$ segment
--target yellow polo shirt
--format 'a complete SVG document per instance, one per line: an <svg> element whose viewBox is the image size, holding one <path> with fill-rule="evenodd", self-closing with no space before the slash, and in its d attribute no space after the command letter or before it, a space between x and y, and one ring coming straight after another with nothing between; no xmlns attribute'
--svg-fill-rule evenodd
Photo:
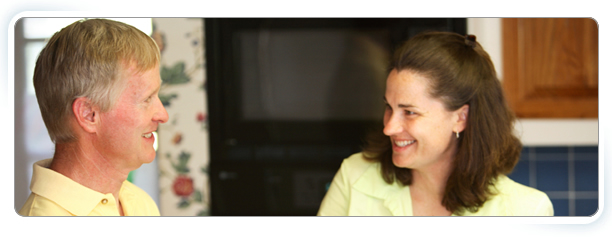
<svg viewBox="0 0 612 237"><path fill-rule="evenodd" d="M51 159L47 159L35 163L33 167L33 174L30 188L32 192L23 207L18 213L23 216L119 216L117 202L112 194L104 194L88 188L74 181L67 177L48 168L51 163ZM149 195L143 190L128 181L124 181L119 193L119 197L125 216L158 216L160 215L157 205Z"/></svg>
<svg viewBox="0 0 612 237"><path fill-rule="evenodd" d="M318 215L323 216L413 216L410 190L409 186L403 186L396 182L389 184L384 181L381 175L379 163L367 161L360 152L344 160L340 169L335 176L329 189L321 204ZM503 174L498 179L495 185L498 194L489 198L477 212L465 212L463 216L550 216L554 214L552 203L546 194L533 188L515 182Z"/></svg>

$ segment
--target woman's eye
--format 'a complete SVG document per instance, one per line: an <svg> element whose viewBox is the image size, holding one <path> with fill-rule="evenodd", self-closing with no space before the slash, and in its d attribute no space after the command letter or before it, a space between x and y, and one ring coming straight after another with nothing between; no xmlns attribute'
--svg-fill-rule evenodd
<svg viewBox="0 0 612 237"><path fill-rule="evenodd" d="M408 115L412 115L417 114L415 112L407 110L405 110L405 114Z"/></svg>

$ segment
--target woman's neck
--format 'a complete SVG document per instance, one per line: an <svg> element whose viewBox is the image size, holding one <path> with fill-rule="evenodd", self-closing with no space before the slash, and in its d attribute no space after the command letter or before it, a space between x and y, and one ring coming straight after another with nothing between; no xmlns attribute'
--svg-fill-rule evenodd
<svg viewBox="0 0 612 237"><path fill-rule="evenodd" d="M447 181L451 171L451 158L441 161L424 168L418 169L412 169L412 183L410 186L410 190L413 206L413 214L423 216L447 216L453 214L449 211L441 204L445 194L445 192Z"/></svg>

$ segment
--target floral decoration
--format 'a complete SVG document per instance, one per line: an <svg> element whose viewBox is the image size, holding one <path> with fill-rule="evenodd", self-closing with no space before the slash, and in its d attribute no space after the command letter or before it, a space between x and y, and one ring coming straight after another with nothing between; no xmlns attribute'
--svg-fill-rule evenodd
<svg viewBox="0 0 612 237"><path fill-rule="evenodd" d="M194 181L190 174L190 169L188 166L189 161L191 157L191 154L183 151L180 154L177 161L173 161L170 156L170 154L165 155L170 159L170 162L174 170L178 175L174 179L172 186L172 190L174 194L181 198L177 206L180 208L186 208L190 206L194 202L203 203L202 192L198 188L194 188Z"/></svg>
<svg viewBox="0 0 612 237"><path fill-rule="evenodd" d="M178 175L175 179L173 185L173 190L175 194L183 198L187 198L192 194L194 190L193 183L193 179L190 177L186 175Z"/></svg>
<svg viewBox="0 0 612 237"><path fill-rule="evenodd" d="M174 136L172 140L172 143L175 145L181 144L180 143L182 140L182 134L177 132Z"/></svg>
<svg viewBox="0 0 612 237"><path fill-rule="evenodd" d="M160 125L158 130L160 137L159 153L164 155L159 163L160 175L160 211L162 215L209 215L208 150L207 142L208 138L206 102L206 89L204 46L204 25L202 19L186 18L154 18L154 32L152 37L157 43L163 55L160 64L160 75L162 79L162 86L158 94L170 117L170 121ZM183 46L189 46L186 50L180 50Z"/></svg>
<svg viewBox="0 0 612 237"><path fill-rule="evenodd" d="M196 120L202 124L202 128L203 130L207 130L208 126L208 117L206 113L200 112L196 115Z"/></svg>

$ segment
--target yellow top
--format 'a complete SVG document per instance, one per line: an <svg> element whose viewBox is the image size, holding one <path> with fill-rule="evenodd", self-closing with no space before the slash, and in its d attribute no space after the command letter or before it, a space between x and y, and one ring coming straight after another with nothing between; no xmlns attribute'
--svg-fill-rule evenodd
<svg viewBox="0 0 612 237"><path fill-rule="evenodd" d="M120 216L116 200L112 194L103 194L88 188L74 181L67 177L48 168L51 163L51 159L46 159L35 163L33 167L33 174L30 188L32 192L23 207L18 213L23 216ZM124 181L119 193L119 197L125 216L158 216L160 215L157 205L149 195L143 190L128 181Z"/></svg>
<svg viewBox="0 0 612 237"><path fill-rule="evenodd" d="M409 186L403 186L397 182L390 184L386 183L381 176L379 163L366 161L360 152L344 160L321 204L318 215L325 216L413 216L412 206ZM489 198L476 213L465 211L463 216L550 216L554 214L552 203L546 194L538 190L515 182L503 174L498 179L495 185L498 194Z"/></svg>

